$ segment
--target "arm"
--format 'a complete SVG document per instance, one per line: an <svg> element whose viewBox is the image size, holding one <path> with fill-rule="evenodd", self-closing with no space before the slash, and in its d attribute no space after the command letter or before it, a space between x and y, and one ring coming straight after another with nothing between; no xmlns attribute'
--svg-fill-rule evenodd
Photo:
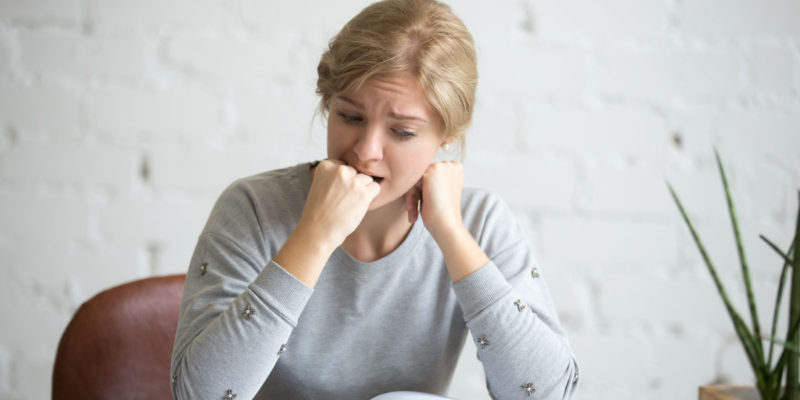
<svg viewBox="0 0 800 400"><path fill-rule="evenodd" d="M313 290L272 261L266 261L262 270L262 261L241 246L246 240L208 231L200 237L188 271L172 358L173 394L176 399L203 398L221 398L230 390L240 398L252 398L271 372Z"/></svg>
<svg viewBox="0 0 800 400"><path fill-rule="evenodd" d="M448 271L454 284L453 289L464 313L466 323L477 343L479 357L484 367L490 392L497 399L535 398L540 399L563 399L571 397L577 381L577 365L565 335L560 325L546 285L536 267L530 247L510 210L497 196L485 196L477 204L469 204L463 215L470 215L466 225L462 222L461 197L462 174L460 163L433 163L423 178L420 212L427 228L443 252ZM488 257L483 249L493 256Z"/></svg>
<svg viewBox="0 0 800 400"><path fill-rule="evenodd" d="M493 397L500 399L514 399L527 398L527 385L531 384L533 399L568 399L574 391L577 380L577 364L559 322L544 280L540 275L534 279L532 272L534 264L526 243L519 242L492 257L492 261L452 286L464 313L465 320L478 349L478 356L484 367L489 390ZM507 276L509 266L513 266L513 272Z"/></svg>
<svg viewBox="0 0 800 400"><path fill-rule="evenodd" d="M233 184L219 199L199 240L188 271L172 358L173 392L175 398L223 398L229 390L239 398L252 398L263 385L283 351L292 351L285 347L294 328L331 253L363 216L371 200L379 190L369 177L341 167L341 163L323 162L318 167L317 174L296 227L286 215L300 199L286 199L279 195L266 201L240 185ZM283 187L278 186L269 190L281 191Z"/></svg>

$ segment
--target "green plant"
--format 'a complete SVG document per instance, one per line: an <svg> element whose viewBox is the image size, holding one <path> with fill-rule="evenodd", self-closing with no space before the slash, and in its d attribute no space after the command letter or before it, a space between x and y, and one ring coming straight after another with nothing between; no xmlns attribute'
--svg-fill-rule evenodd
<svg viewBox="0 0 800 400"><path fill-rule="evenodd" d="M763 400L795 400L800 398L800 388L797 381L800 376L800 299L800 241L800 205L799 205L794 237L788 251L785 253L763 235L758 236L782 257L783 266L779 280L770 334L765 336L761 330L753 293L748 265L743 247L737 218L724 169L718 151L714 151L727 202L727 206L735 237L738 255L744 281L752 326L748 326L732 304L712 262L704 246L673 187L667 183L670 192L683 218L686 223L717 288L756 378L756 387ZM778 339L775 334L782 295L788 272L791 272L788 324L785 340ZM774 344L784 347L779 357L773 364ZM769 342L769 348L765 354L764 341ZM797 197L800 201L800 191Z"/></svg>

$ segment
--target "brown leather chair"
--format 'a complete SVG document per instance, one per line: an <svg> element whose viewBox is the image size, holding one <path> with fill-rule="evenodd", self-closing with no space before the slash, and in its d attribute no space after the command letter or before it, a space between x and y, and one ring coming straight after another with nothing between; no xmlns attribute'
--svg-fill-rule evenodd
<svg viewBox="0 0 800 400"><path fill-rule="evenodd" d="M170 361L186 274L139 279L104 291L82 304L66 328L58 346L52 379L52 398L58 399L171 399L170 380Z"/></svg>

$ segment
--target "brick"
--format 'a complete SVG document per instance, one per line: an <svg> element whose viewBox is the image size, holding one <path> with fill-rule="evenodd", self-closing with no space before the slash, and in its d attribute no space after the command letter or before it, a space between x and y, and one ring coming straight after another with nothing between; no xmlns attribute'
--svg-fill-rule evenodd
<svg viewBox="0 0 800 400"><path fill-rule="evenodd" d="M576 0L566 1L535 1L533 7L534 21L534 33L544 38L550 39L579 38L627 40L634 38L640 40L663 39L667 33L669 6L667 2L651 0L647 1L627 0L618 0L599 2Z"/></svg>
<svg viewBox="0 0 800 400"><path fill-rule="evenodd" d="M535 149L545 152L555 152L573 154L583 159L598 158L609 159L622 157L634 161L650 161L664 157L665 150L669 145L671 139L668 128L663 118L648 110L612 107L597 109L576 108L562 105L530 104L526 107L522 117L526 129L523 133L526 148Z"/></svg>
<svg viewBox="0 0 800 400"><path fill-rule="evenodd" d="M116 138L122 142L137 146L141 140L170 143L181 142L196 143L205 141L217 134L220 128L220 104L212 93L192 87L174 87L160 90L117 88L107 88L92 90L87 95L86 106L90 129L104 135Z"/></svg>
<svg viewBox="0 0 800 400"><path fill-rule="evenodd" d="M15 378L12 387L13 392L8 400L27 399L43 399L51 396L51 379L41 378L52 376L53 367L56 349L56 345L44 345L31 341L30 345L26 346L23 351L14 353L13 370L12 374ZM47 342L57 343L63 328L50 330L51 327L42 324L38 324L30 330L48 330L51 337ZM34 314L36 310L29 310L27 314Z"/></svg>
<svg viewBox="0 0 800 400"><path fill-rule="evenodd" d="M782 259L757 237L758 231L745 224L742 228L743 243L758 309L763 324L770 323L778 286L779 278L783 264ZM744 283L737 251L729 223L722 223L712 226L700 222L697 227L705 248L728 292L743 308L746 302ZM713 287L709 272L687 230L681 232L680 243L682 254L681 268L691 269L694 276L698 276L709 282L709 288ZM784 251L788 248L789 234L781 236L772 234L768 231L763 231L769 239L777 243Z"/></svg>
<svg viewBox="0 0 800 400"><path fill-rule="evenodd" d="M761 94L781 96L781 98L789 98L795 95L796 92L793 81L797 59L791 48L781 45L772 43L757 45L753 50L752 60L753 70L753 82L755 91Z"/></svg>
<svg viewBox="0 0 800 400"><path fill-rule="evenodd" d="M243 93L238 95L234 98L238 131L244 142L255 147L274 147L277 142L284 149L297 149L310 147L324 152L326 140L326 130L322 123L322 116L314 118L319 99L310 88L314 86L308 86L309 90L300 93L271 91L266 94Z"/></svg>
<svg viewBox="0 0 800 400"><path fill-rule="evenodd" d="M213 205L212 201L193 202L173 200L121 199L110 204L99 212L100 224L100 236L108 239L111 244L122 246L138 246L142 248L151 243L163 245L173 245L194 244L206 221Z"/></svg>
<svg viewBox="0 0 800 400"><path fill-rule="evenodd" d="M235 83L245 86L263 85L265 80L276 75L285 78L300 68L294 62L290 47L284 44L271 42L195 35L182 35L169 42L168 49L170 59L179 65L201 74L202 78L209 78L226 84ZM312 73L314 66L308 65L303 70Z"/></svg>
<svg viewBox="0 0 800 400"><path fill-rule="evenodd" d="M633 394L646 390L648 377L647 367L651 365L653 358L653 348L651 343L640 335L633 335L629 333L611 332L571 332L568 337L580 368L580 382L578 388L578 394L585 398L621 399L626 398L639 398ZM624 375L626 383L621 386L619 379Z"/></svg>
<svg viewBox="0 0 800 400"><path fill-rule="evenodd" d="M510 155L490 155L479 157L468 158L464 165L465 185L487 188L495 191L512 207L521 211L534 211L539 212L570 209L577 183L577 177L576 172L572 165L566 160L550 156L543 156L534 158L524 154L514 154Z"/></svg>
<svg viewBox="0 0 800 400"><path fill-rule="evenodd" d="M161 275L182 273L183 274L187 273L188 267L196 245L196 241L186 240L172 242L159 249L157 265L154 266L154 274ZM201 224L205 225L205 220L201 220ZM195 233L199 236L200 230Z"/></svg>
<svg viewBox="0 0 800 400"><path fill-rule="evenodd" d="M737 186L732 188L740 200L736 206L739 212L750 217L752 221L761 220L778 224L785 222L795 222L798 209L798 198L796 181L790 171L767 162L756 161L754 162L740 162L732 166L737 173Z"/></svg>
<svg viewBox="0 0 800 400"><path fill-rule="evenodd" d="M187 150L171 147L163 146L152 153L152 166L153 184L159 188L171 188L197 190L201 190L217 195L236 179L277 168L296 164L305 160L291 159L291 151L274 146L264 148L228 150L195 149Z"/></svg>
<svg viewBox="0 0 800 400"><path fill-rule="evenodd" d="M698 385L713 381L715 376L720 337L709 331L690 329L685 333L678 335L661 333L649 334L653 349L653 357L649 362L651 388L656 392L652 398L665 399L692 398L697 395Z"/></svg>
<svg viewBox="0 0 800 400"><path fill-rule="evenodd" d="M699 218L716 221L721 221L727 219L726 203L721 178L717 169L715 162L707 158L701 165L680 165L670 166L665 173L664 180L671 185L689 216L693 221ZM672 199L671 195L667 194L669 202L672 204L673 216L680 219L683 224L679 209ZM729 175L729 183L733 184L734 180Z"/></svg>
<svg viewBox="0 0 800 400"><path fill-rule="evenodd" d="M525 5L520 2L498 2L491 7L475 2L454 2L450 4L455 14L460 17L472 35L479 53L490 48L506 42L509 38L522 36L519 33L528 33L526 30L529 17ZM478 59L483 59L480 55Z"/></svg>
<svg viewBox="0 0 800 400"><path fill-rule="evenodd" d="M68 78L85 79L91 77L104 77L138 79L144 74L144 62L146 58L144 42L141 38L134 36L87 36L74 32L43 30L25 30L20 33L19 38L21 49L20 61L23 67L36 73L59 78Z"/></svg>
<svg viewBox="0 0 800 400"><path fill-rule="evenodd" d="M681 161L688 166L684 168L694 167L695 159L705 160L710 164L713 159L713 150L719 139L720 133L716 127L717 121L728 116L724 113L713 107L694 107L673 109L668 110L672 137L677 137L680 143L676 148L676 154L685 157Z"/></svg>
<svg viewBox="0 0 800 400"><path fill-rule="evenodd" d="M84 201L52 194L1 191L0 196L0 218L3 222L0 226L0 240L4 239L8 241L25 241L35 243L41 243L45 242L50 246L58 244L69 244L86 239L88 229L89 217L88 204Z"/></svg>
<svg viewBox="0 0 800 400"><path fill-rule="evenodd" d="M733 328L722 301L718 296L710 275L700 279L681 278L657 279L650 277L616 274L606 274L602 279L601 292L596 300L606 323L613 325L624 323L647 323L681 327L700 326L722 332L730 332ZM726 276L721 278L726 286L732 302L741 311L746 312L742 295L732 290L735 280Z"/></svg>
<svg viewBox="0 0 800 400"><path fill-rule="evenodd" d="M538 248L542 255L542 262L549 265L551 261L564 265L573 265L586 269L575 273L598 273L595 267L602 266L604 271L622 270L628 272L634 272L642 268L642 262L646 263L648 271L656 271L661 268L675 264L678 252L676 236L672 234L673 228L662 222L654 221L600 218L587 218L543 216L537 228Z"/></svg>
<svg viewBox="0 0 800 400"><path fill-rule="evenodd" d="M137 164L134 154L129 150L103 147L48 144L43 145L23 143L10 149L0 158L0 177L13 181L22 183L45 182L70 183L85 185L99 184L112 186L121 190L126 189L132 183Z"/></svg>
<svg viewBox="0 0 800 400"><path fill-rule="evenodd" d="M256 0L243 0L242 5L242 17L244 22L250 26L260 30L268 30L272 32L285 32L313 30L322 30L328 32L330 37L334 35L354 16L370 3L357 0L348 0L335 3L318 2L313 5L309 5L302 7L289 3L267 3Z"/></svg>
<svg viewBox="0 0 800 400"><path fill-rule="evenodd" d="M5 18L20 19L28 21L47 21L51 20L64 21L76 23L81 20L81 0L5 0L0 5L0 14Z"/></svg>
<svg viewBox="0 0 800 400"><path fill-rule="evenodd" d="M678 8L677 18L682 33L695 36L718 38L767 37L777 37L796 38L800 37L800 27L797 23L800 18L800 4L792 0L773 0L762 2L751 0L702 0L681 4Z"/></svg>
<svg viewBox="0 0 800 400"><path fill-rule="evenodd" d="M168 31L174 29L199 28L206 28L210 26L217 26L225 16L229 16L237 10L227 2L219 0L181 0L171 1L167 3L156 0L145 0L133 2L122 0L90 0L86 6L89 16L99 30L128 30L132 29L145 31L150 30Z"/></svg>
<svg viewBox="0 0 800 400"><path fill-rule="evenodd" d="M728 160L755 160L776 163L786 166L800 165L800 136L797 132L797 128L800 124L800 113L785 113L777 111L764 110L760 111L729 113L716 123L716 127L720 133L719 144L720 153Z"/></svg>
<svg viewBox="0 0 800 400"><path fill-rule="evenodd" d="M82 303L101 291L118 284L142 277L141 271L138 267L139 261L135 249L106 245L96 248L76 248L72 246L57 244L49 247L48 252L34 251L41 243L33 241L24 241L15 245L7 244L0 244L0 260L6 265L13 264L18 271L25 271L16 273L20 279L28 282L44 293L51 293L58 298L58 309L64 312L72 312Z"/></svg>
<svg viewBox="0 0 800 400"><path fill-rule="evenodd" d="M719 369L717 373L721 379L732 384L747 385L754 385L755 378L746 355L736 335L732 333L725 338L723 343L723 347L719 352L717 365ZM773 360L779 358L781 347L776 347Z"/></svg>
<svg viewBox="0 0 800 400"><path fill-rule="evenodd" d="M601 292L596 300L605 324L618 325L624 323L644 323L665 326L673 326L685 331L694 329L707 330L723 335L735 332L733 325L710 275L704 271L701 278L683 277L670 277L666 279L628 275L608 274L603 278ZM730 266L734 268L719 268L718 274L734 307L742 318L750 325L750 314L743 282L738 267ZM754 282L753 290L763 334L769 331L777 286L776 282L762 283ZM786 313L785 306L782 313Z"/></svg>
<svg viewBox="0 0 800 400"><path fill-rule="evenodd" d="M616 215L643 215L672 216L675 209L660 171L645 167L628 168L598 162L590 164L586 169L586 186L581 195L576 196L578 209L591 213L612 213Z"/></svg>
<svg viewBox="0 0 800 400"><path fill-rule="evenodd" d="M554 265L546 265L539 269L543 272L560 320L568 335L572 332L579 332L585 330L587 326L594 326L597 322L593 310L594 297L590 285L567 268L558 268Z"/></svg>
<svg viewBox="0 0 800 400"><path fill-rule="evenodd" d="M62 135L76 135L78 128L78 118L79 108L77 96L65 90L54 87L46 87L38 86L28 87L13 85L4 85L0 91L0 123L11 126L23 136L29 136L35 133L47 132ZM43 114L47 114L47 118L42 118Z"/></svg>
<svg viewBox="0 0 800 400"><path fill-rule="evenodd" d="M558 45L534 43L522 40L509 39L499 44L478 48L479 69L489 71L503 71L502 73L482 74L479 85L482 96L489 97L495 96L507 99L519 98L528 99L556 98L576 101L591 87L587 80L588 58L584 50Z"/></svg>
<svg viewBox="0 0 800 400"><path fill-rule="evenodd" d="M735 54L720 50L680 50L661 48L657 50L645 51L607 50L598 56L597 63L590 77L590 87L602 96L668 104L680 102L689 102L702 104L731 102L744 92L741 61Z"/></svg>
<svg viewBox="0 0 800 400"><path fill-rule="evenodd" d="M6 29L0 28L0 76L8 74L10 70L15 57L13 44L14 40L11 33Z"/></svg>
<svg viewBox="0 0 800 400"><path fill-rule="evenodd" d="M502 154L517 153L530 150L522 147L520 137L524 132L525 127L521 123L522 114L519 105L509 105L507 101L503 101L497 96L483 96L487 92L480 91L475 105L472 124L466 133L466 160L483 157L489 154Z"/></svg>
<svg viewBox="0 0 800 400"><path fill-rule="evenodd" d="M68 314L58 303L63 302L63 293L47 293L28 279L21 279L17 277L12 277L8 275L0 284L1 291L0 298L6 310L16 310L20 312L8 312L4 313L5 324L14 329L4 329L0 341L9 348L32 354L39 348L53 348L50 358L54 356L55 346L69 318ZM16 374L12 386L19 385L21 378ZM19 361L15 360L15 364Z"/></svg>

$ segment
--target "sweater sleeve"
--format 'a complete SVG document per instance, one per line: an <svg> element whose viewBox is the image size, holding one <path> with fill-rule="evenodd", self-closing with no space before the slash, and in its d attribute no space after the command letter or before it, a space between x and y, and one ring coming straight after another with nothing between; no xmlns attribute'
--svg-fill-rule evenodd
<svg viewBox="0 0 800 400"><path fill-rule="evenodd" d="M575 390L578 379L578 366L558 318L542 274L533 257L532 250L510 210L497 196L491 195L481 207L488 210L480 222L480 228L476 238L491 260L475 272L454 284L453 288L464 314L464 318L476 344L479 359L484 367L489 391L495 399L569 399Z"/></svg>
<svg viewBox="0 0 800 400"><path fill-rule="evenodd" d="M269 375L281 354L287 350L285 345L313 291L273 261L258 255L260 237L256 212L244 192L228 190L217 202L204 232L199 239L190 263L182 300L171 365L173 395L175 399L218 398L253 398Z"/></svg>

